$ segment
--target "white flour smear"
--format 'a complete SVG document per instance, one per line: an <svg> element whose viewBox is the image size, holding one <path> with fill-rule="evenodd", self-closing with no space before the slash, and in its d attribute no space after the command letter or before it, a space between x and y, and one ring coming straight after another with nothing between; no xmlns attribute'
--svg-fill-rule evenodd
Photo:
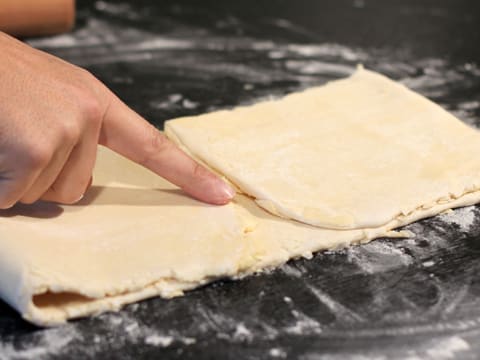
<svg viewBox="0 0 480 360"><path fill-rule="evenodd" d="M58 328L39 330L35 333L24 336L23 339L24 345L21 347L16 347L10 343L0 343L0 360L42 360L54 355L63 354L67 353L69 344L75 341L82 340L82 334L76 329L74 325L67 325Z"/></svg>
<svg viewBox="0 0 480 360"><path fill-rule="evenodd" d="M390 241L374 241L365 245L351 247L346 249L347 259L361 268L365 272L369 274L373 274L378 272L382 272L410 265L413 263L413 258L401 249L396 247L394 243Z"/></svg>
<svg viewBox="0 0 480 360"><path fill-rule="evenodd" d="M462 232L468 232L475 221L475 206L470 206L468 207L460 208L453 211L438 215L438 219L448 224L455 224L459 227Z"/></svg>

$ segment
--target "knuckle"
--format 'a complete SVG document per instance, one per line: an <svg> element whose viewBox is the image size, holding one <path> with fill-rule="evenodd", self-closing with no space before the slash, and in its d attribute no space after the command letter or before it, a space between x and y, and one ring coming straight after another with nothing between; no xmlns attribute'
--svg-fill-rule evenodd
<svg viewBox="0 0 480 360"><path fill-rule="evenodd" d="M145 149L144 153L145 155L140 162L141 165L147 165L154 158L160 154L165 152L169 150L173 145L166 136L165 136L153 126L150 126L148 131L147 140L145 143Z"/></svg>
<svg viewBox="0 0 480 360"><path fill-rule="evenodd" d="M88 70L84 68L80 67L77 67L78 73L80 75L80 79L84 82L88 82L86 83L92 82L96 82L98 81L96 77Z"/></svg>
<svg viewBox="0 0 480 360"><path fill-rule="evenodd" d="M199 178L210 178L212 174L204 167L200 164L196 162L193 169L193 173L194 177Z"/></svg>
<svg viewBox="0 0 480 360"><path fill-rule="evenodd" d="M151 150L150 150L153 154L164 151L167 148L171 147L171 143L166 136L165 136L154 127L152 125L150 128L150 142Z"/></svg>
<svg viewBox="0 0 480 360"><path fill-rule="evenodd" d="M90 93L86 91L82 96L80 100L80 105L83 113L89 121L95 122L99 122L103 118L103 114L104 110L100 102L97 97Z"/></svg>
<svg viewBox="0 0 480 360"><path fill-rule="evenodd" d="M27 147L23 153L24 160L25 166L32 169L36 169L41 168L45 166L49 163L51 158L54 152L46 145L35 144Z"/></svg>
<svg viewBox="0 0 480 360"><path fill-rule="evenodd" d="M85 69L78 68L76 79L70 84L69 91L69 95L77 105L81 114L90 121L97 121L102 119L105 111L102 100L103 98L102 85L99 80L95 78L95 76Z"/></svg>
<svg viewBox="0 0 480 360"><path fill-rule="evenodd" d="M79 138L80 138L81 134L81 132L79 126L75 122L71 121L66 121L62 123L60 131L61 133L61 138L65 141L69 143L76 143Z"/></svg>

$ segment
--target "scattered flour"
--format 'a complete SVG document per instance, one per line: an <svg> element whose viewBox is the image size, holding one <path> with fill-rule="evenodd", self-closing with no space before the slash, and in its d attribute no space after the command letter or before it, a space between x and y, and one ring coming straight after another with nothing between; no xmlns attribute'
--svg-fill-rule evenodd
<svg viewBox="0 0 480 360"><path fill-rule="evenodd" d="M182 107L186 109L194 109L198 107L199 103L188 99L183 97L183 95L179 94L171 94L166 99L158 101L155 100L150 102L150 106L155 109L169 109L180 108Z"/></svg>
<svg viewBox="0 0 480 360"><path fill-rule="evenodd" d="M296 310L290 311L295 318L295 324L292 325L285 328L285 332L289 334L300 335L314 334L318 334L322 332L320 324L314 319Z"/></svg>
<svg viewBox="0 0 480 360"><path fill-rule="evenodd" d="M173 343L174 339L172 336L163 336L156 334L152 335L150 335L145 338L145 342L146 344L154 346L167 347Z"/></svg>
<svg viewBox="0 0 480 360"><path fill-rule="evenodd" d="M429 261L425 261L421 264L425 267L430 267L436 264L435 263L435 262L431 260L427 260Z"/></svg>
<svg viewBox="0 0 480 360"><path fill-rule="evenodd" d="M184 99L182 102L182 106L187 109L194 109L198 107L200 103L192 101L188 99Z"/></svg>
<svg viewBox="0 0 480 360"><path fill-rule="evenodd" d="M477 109L480 108L480 101L472 100L474 101L467 101L461 102L457 105L459 109L467 111L472 111Z"/></svg>
<svg viewBox="0 0 480 360"><path fill-rule="evenodd" d="M354 353L350 352L348 355L344 353L334 354L326 354L312 353L308 353L300 357L300 360L391 360L393 359L386 356L379 356L372 354L362 354ZM419 358L414 360L420 360ZM408 360L413 360L412 358ZM406 359L401 359L404 360Z"/></svg>
<svg viewBox="0 0 480 360"><path fill-rule="evenodd" d="M345 61L355 61L360 62L365 60L369 57L365 52L359 49L353 49L342 45L330 43L323 44L291 44L286 46L286 50L303 57L337 57Z"/></svg>
<svg viewBox="0 0 480 360"><path fill-rule="evenodd" d="M284 272L287 275L298 278L301 278L303 274L302 271L301 271L295 267L287 263L280 267L280 270Z"/></svg>
<svg viewBox="0 0 480 360"><path fill-rule="evenodd" d="M325 74L325 73L338 75L340 77L345 77L351 75L354 70L353 66L339 64L335 63L330 63L318 61L300 60L290 60L285 63L286 68L292 71L298 72L302 74L306 74L310 75L315 74Z"/></svg>
<svg viewBox="0 0 480 360"><path fill-rule="evenodd" d="M190 345L196 342L195 338L184 336L173 331L169 331L166 333L162 333L141 322L136 318L130 315L127 312L123 311L118 313L109 313L99 316L105 326L113 331L116 344L117 343L123 343L126 347L129 344L139 344L144 343L148 345L159 347L167 347L176 342L186 345ZM134 306L135 310L139 308Z"/></svg>
<svg viewBox="0 0 480 360"><path fill-rule="evenodd" d="M0 360L39 360L64 353L69 344L75 340L81 340L82 336L78 330L72 325L69 324L56 328L40 330L23 339L24 342L28 339L30 343L27 348L17 348L11 343L0 343Z"/></svg>
<svg viewBox="0 0 480 360"><path fill-rule="evenodd" d="M158 101L152 101L150 102L150 106L155 109L170 109L178 105L183 98L184 97L180 94L170 94L166 99Z"/></svg>
<svg viewBox="0 0 480 360"><path fill-rule="evenodd" d="M449 338L440 340L441 341L435 341L435 343L431 344L429 348L425 350L426 355L430 358L436 360L446 360L450 359L459 358L459 353L469 350L470 346L465 340L458 336L454 336Z"/></svg>
<svg viewBox="0 0 480 360"><path fill-rule="evenodd" d="M273 348L269 350L269 355L274 358L285 358L287 357L287 353L284 350L280 348Z"/></svg>
<svg viewBox="0 0 480 360"><path fill-rule="evenodd" d="M351 323L364 322L365 320L362 316L351 310L346 306L337 301L326 293L319 289L310 285L307 285L309 289L312 293L319 301L321 303L330 309L331 313L333 314L344 323Z"/></svg>
<svg viewBox="0 0 480 360"><path fill-rule="evenodd" d="M410 265L413 263L413 258L401 249L395 247L393 243L382 241L374 241L362 246L355 246L346 249L347 259L361 268L366 273L372 274Z"/></svg>
<svg viewBox="0 0 480 360"><path fill-rule="evenodd" d="M246 326L242 323L238 323L236 327L233 335L233 339L238 341L238 340L242 341L245 340L249 340L249 341L253 339L253 335L251 331L245 327Z"/></svg>
<svg viewBox="0 0 480 360"><path fill-rule="evenodd" d="M445 213L439 215L439 219L444 222L458 225L462 232L468 232L473 224L475 220L475 206L467 206L469 207L459 208L453 211Z"/></svg>

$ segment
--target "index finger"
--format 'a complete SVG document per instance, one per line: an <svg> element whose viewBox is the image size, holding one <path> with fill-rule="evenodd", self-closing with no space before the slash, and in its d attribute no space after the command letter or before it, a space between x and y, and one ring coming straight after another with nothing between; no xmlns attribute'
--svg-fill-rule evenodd
<svg viewBox="0 0 480 360"><path fill-rule="evenodd" d="M188 194L197 199L208 203L220 205L228 203L236 193L231 187L210 171L196 162L175 145L162 133L126 105L112 93L112 98L103 120L99 143L143 166L183 189Z"/></svg>

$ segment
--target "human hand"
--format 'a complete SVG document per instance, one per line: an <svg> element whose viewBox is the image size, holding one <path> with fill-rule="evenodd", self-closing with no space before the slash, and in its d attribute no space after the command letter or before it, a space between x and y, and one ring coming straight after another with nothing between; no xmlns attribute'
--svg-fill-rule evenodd
<svg viewBox="0 0 480 360"><path fill-rule="evenodd" d="M32 48L0 32L0 136L0 209L6 209L18 202L30 204L40 199L68 204L80 200L90 184L98 145L103 145L140 164L182 188L186 192L195 198L213 204L226 204L234 195L234 190L215 175L194 161L167 139L164 135L126 105L89 72L43 52Z"/></svg>

